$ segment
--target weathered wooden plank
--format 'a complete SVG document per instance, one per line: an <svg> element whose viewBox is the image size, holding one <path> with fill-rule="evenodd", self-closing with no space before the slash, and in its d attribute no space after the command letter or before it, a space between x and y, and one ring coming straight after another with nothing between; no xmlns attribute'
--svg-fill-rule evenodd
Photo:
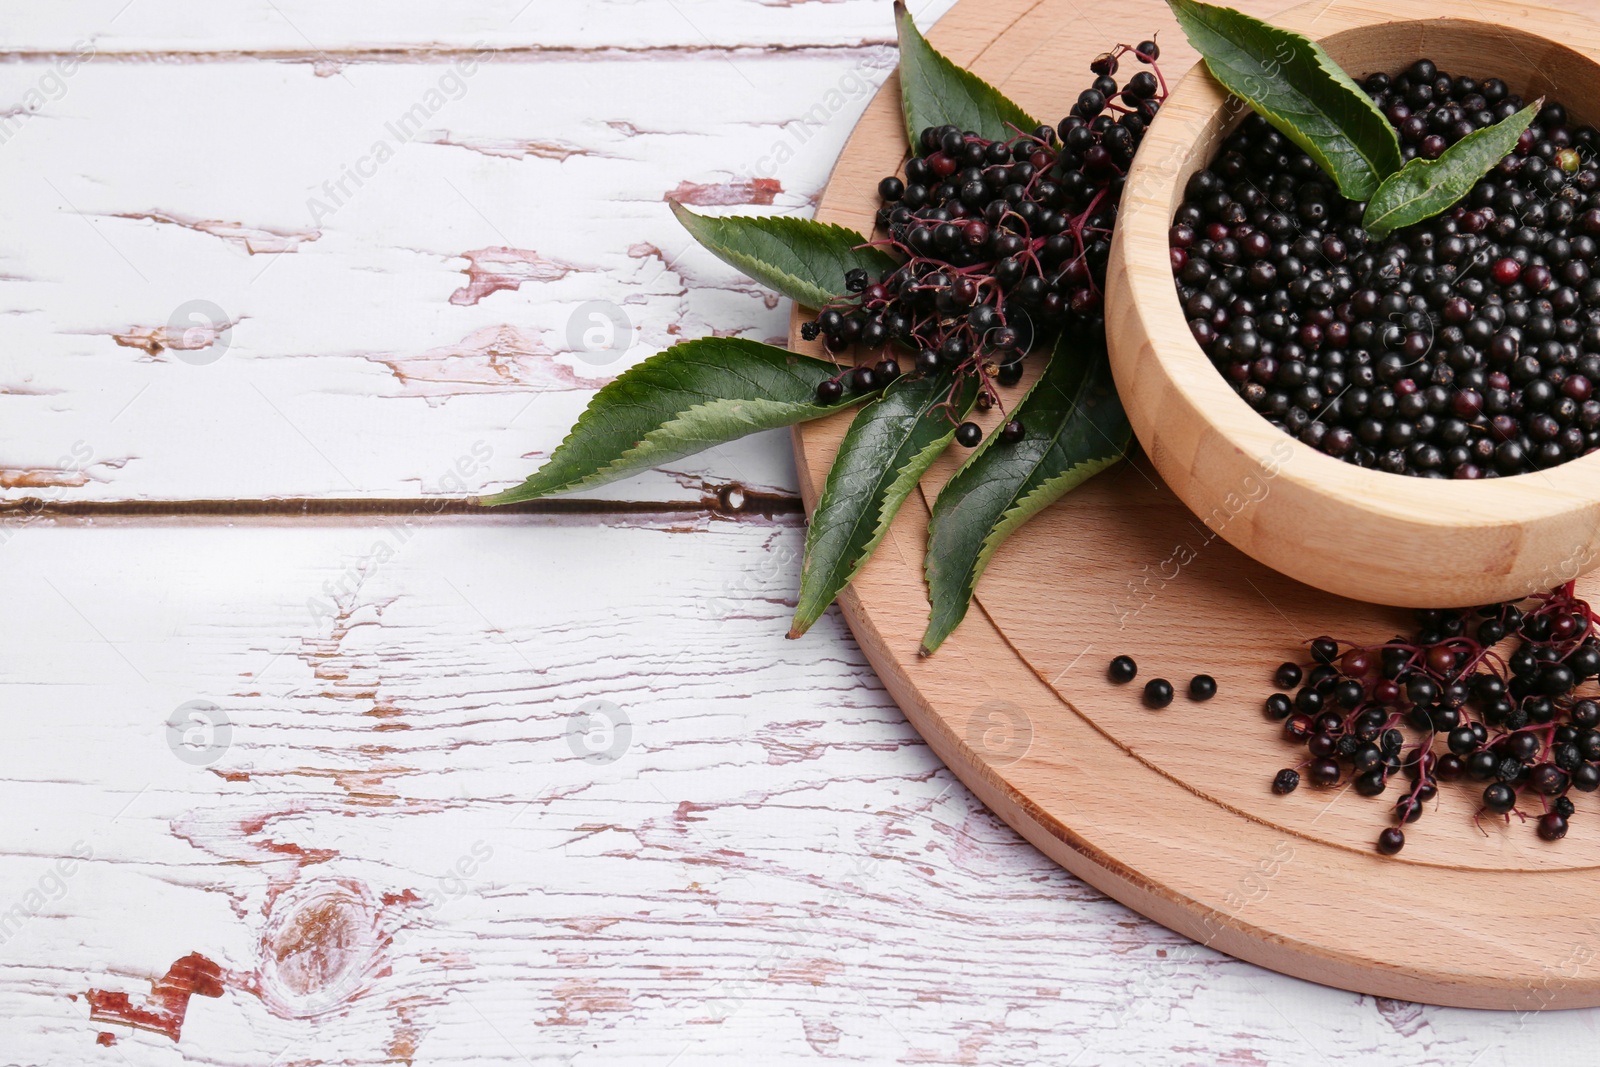
<svg viewBox="0 0 1600 1067"><path fill-rule="evenodd" d="M821 1057L842 1062L1024 1063L1365 1062L1556 1062L1592 1028L1592 1012L1528 1018L1393 1005L1280 978L1197 947L1103 899L1042 858L956 784L906 724L832 614L803 642L784 641L801 533L793 519L724 521L642 518L611 525L434 520L393 528L229 528L222 522L30 526L2 549L11 596L0 618L0 690L10 711L0 868L0 1063L737 1063ZM180 1025L157 1010L140 1031L119 1021L149 1003L152 982L194 952L217 967L208 998L205 963ZM228 732L165 724L191 701L208 701L229 717ZM574 717L607 700L631 720L627 731Z"/></svg>
<svg viewBox="0 0 1600 1067"><path fill-rule="evenodd" d="M889 74L893 54L880 47L821 57L777 54L756 58L371 65L328 79L305 67L247 60L204 64L139 63L99 54L77 66L60 98L16 118L0 151L0 177L14 207L0 255L0 405L9 426L0 475L9 496L52 490L69 499L402 495L494 488L520 480L561 438L593 389L626 366L679 340L714 332L776 340L784 334L780 301L693 246L667 210L667 197L742 211L806 211L871 89ZM613 492L632 499L695 499L702 478L794 492L793 474L782 434L677 465L684 477L651 476ZM23 96L39 82L41 63L0 65L0 99ZM458 458L491 456L452 478Z"/></svg>
<svg viewBox="0 0 1600 1067"><path fill-rule="evenodd" d="M705 51L729 48L823 48L893 41L894 33L886 5L876 0L662 0L643 4L620 0L465 0L444 11L422 0L404 0L371 8L357 4L328 4L307 0L247 0L222 11L199 0L99 0L74 6L16 4L8 11L0 51L30 53L70 50L77 41L90 39L101 49L151 54L235 51L315 57L324 52L335 63L344 61L344 53L373 49L399 53L475 47L480 41L492 47L533 47L549 52L635 51L640 53ZM912 6L920 18L934 19L950 6L951 0L925 0Z"/></svg>

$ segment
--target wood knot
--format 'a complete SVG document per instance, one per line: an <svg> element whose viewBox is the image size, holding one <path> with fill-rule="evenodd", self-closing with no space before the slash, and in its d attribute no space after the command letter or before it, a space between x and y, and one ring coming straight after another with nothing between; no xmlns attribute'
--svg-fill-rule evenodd
<svg viewBox="0 0 1600 1067"><path fill-rule="evenodd" d="M359 995L377 970L382 943L377 912L364 885L344 880L322 880L300 886L278 898L262 936L260 948L260 971L263 1000L274 1013L299 1019L333 1011Z"/></svg>

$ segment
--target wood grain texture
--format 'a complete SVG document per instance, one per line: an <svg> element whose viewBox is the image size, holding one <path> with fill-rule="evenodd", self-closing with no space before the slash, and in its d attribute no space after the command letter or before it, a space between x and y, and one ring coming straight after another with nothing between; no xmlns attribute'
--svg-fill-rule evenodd
<svg viewBox="0 0 1600 1067"><path fill-rule="evenodd" d="M0 497L74 500L457 495L515 485L555 447L595 389L628 366L682 339L718 332L771 341L785 335L779 299L697 248L667 210L669 196L707 209L808 213L853 122L894 64L891 19L869 2L562 4L467 4L446 18L387 6L382 17L259 2L229 30L192 5L136 0L118 19L39 7L8 23L13 60L0 65L0 174L14 208L0 244L0 411L11 430L0 453ZM775 434L589 495L602 499L696 501L705 482L797 494L785 437ZM303 49L295 24L338 61L288 62L281 50ZM477 445L493 455L462 475L451 468ZM60 49L80 39L83 58L68 64Z"/></svg>
<svg viewBox="0 0 1600 1067"><path fill-rule="evenodd" d="M1600 455L1590 455L1548 470L1478 483L1401 477L1337 461L1275 430L1236 395L1193 339L1175 293L1166 237L1189 177L1207 164L1242 113L1214 80L1198 69L1177 85L1131 167L1108 272L1106 313L1114 373L1134 430L1166 482L1197 515L1227 514L1243 486L1271 477L1272 493L1218 529L1229 542L1269 566L1322 589L1361 600L1417 607L1498 602L1542 591L1600 564ZM1461 11L1441 20L1438 6L1421 0L1338 0L1296 8L1282 24L1319 38L1338 64L1351 72L1398 71L1426 53L1447 70L1493 70L1525 98L1557 97L1569 106L1577 124L1600 118L1599 24L1563 11L1513 4Z"/></svg>
<svg viewBox="0 0 1600 1067"><path fill-rule="evenodd" d="M223 12L201 0L93 0L76 6L9 4L3 49L11 54L32 55L71 51L77 41L92 40L100 49L138 55L313 55L322 51L342 63L351 54L354 62L408 61L483 43L496 48L575 53L739 50L753 55L769 49L789 50L893 43L893 27L879 0L673 0L669 3L605 0L564 3L551 0L459 0L444 14L426 0L398 0L378 6L310 0L241 0ZM937 1L912 5L919 17L932 22L949 4Z"/></svg>
<svg viewBox="0 0 1600 1067"><path fill-rule="evenodd" d="M0 614L0 690L10 714L0 886L0 1065L647 1064L841 1063L845 1064L1194 1063L1577 1063L1594 1025L1588 1011L1514 1017L1377 1000L1283 978L1195 944L1110 902L1034 850L958 783L900 714L834 613L807 642L785 641L803 529L793 521L426 523L365 577L389 529L49 524L25 531L3 549L13 606ZM89 989L146 1004L153 981L193 952L217 965L220 996L191 996L178 1038L90 1017ZM574 712L593 699L612 700L633 720L630 744L610 763L588 763L571 749ZM192 700L214 701L233 728L206 766L183 762L169 746L166 719ZM50 873L79 841L94 854L64 878ZM330 601L333 616L307 612L310 597Z"/></svg>
<svg viewBox="0 0 1600 1067"><path fill-rule="evenodd" d="M930 502L957 460L948 455L922 484L922 507L905 507L877 555L840 600L854 632L907 716L973 791L1049 855L1109 894L1199 941L1288 973L1384 996L1515 1010L1600 1003L1600 977L1573 961L1600 932L1588 931L1582 892L1600 858L1600 839L1548 847L1523 826L1474 828L1470 792L1445 790L1427 824L1414 828L1402 858L1379 858L1370 844L1387 821L1388 805L1343 792L1303 790L1287 801L1269 793L1270 776L1292 752L1258 713L1274 666L1318 632L1377 643L1392 634L1402 617L1298 585L1239 554L1176 500L1150 469L1136 464L1099 477L1035 519L1003 547L979 587L978 608L937 655L919 660L915 653L926 616L920 560ZM1018 3L998 20L992 5L960 4L939 27L934 42L999 85L1033 113L1050 114L1038 101L1063 97L1107 37L1044 54L1035 47L1072 9L1047 3ZM847 147L818 210L823 219L869 230L877 178L901 162L896 100L888 89L874 101ZM1223 695L1201 707L1180 701L1164 715L1145 710L1134 691L1107 683L1103 664L1121 652L1181 685L1201 670L1219 678ZM795 428L807 506L813 506L845 419L837 418ZM1277 478L1263 474L1222 524L1279 493ZM1163 67L1182 70L1183 52L1164 46ZM1515 898L1522 921L1507 925L1502 907ZM1131 43L1145 34L1132 24L1116 36ZM1448 899L1447 909L1418 905Z"/></svg>

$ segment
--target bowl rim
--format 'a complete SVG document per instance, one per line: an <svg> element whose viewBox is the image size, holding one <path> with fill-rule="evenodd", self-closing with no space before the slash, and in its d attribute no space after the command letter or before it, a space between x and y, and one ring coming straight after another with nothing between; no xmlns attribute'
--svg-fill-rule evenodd
<svg viewBox="0 0 1600 1067"><path fill-rule="evenodd" d="M1128 172L1116 235L1129 293L1150 337L1144 356L1154 360L1204 425L1278 477L1370 516L1423 527L1504 526L1509 518L1521 524L1562 517L1600 502L1600 450L1544 470L1482 480L1433 479L1360 467L1323 453L1271 425L1235 392L1189 332L1170 271L1168 233L1184 181L1210 159L1222 137L1243 119L1246 109L1197 62L1172 88ZM1575 13L1522 4L1508 7L1503 16L1519 18L1512 26L1474 8L1463 14L1439 15L1439 5L1428 0L1386 0L1380 7L1355 0L1334 0L1298 6L1275 17L1273 23L1303 34L1336 51L1341 40L1384 26L1416 26L1422 32L1472 27L1500 31L1517 49L1517 40L1535 40L1542 51L1558 49L1599 72L1600 26ZM1540 27L1562 25L1565 40L1549 37ZM1160 262L1161 270L1128 270L1127 264ZM1231 104L1240 113L1217 126L1217 118ZM1600 126L1599 98L1589 120Z"/></svg>

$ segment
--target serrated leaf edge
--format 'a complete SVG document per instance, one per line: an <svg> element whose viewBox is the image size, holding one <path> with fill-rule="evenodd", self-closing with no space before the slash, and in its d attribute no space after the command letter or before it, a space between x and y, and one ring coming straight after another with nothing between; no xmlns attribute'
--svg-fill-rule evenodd
<svg viewBox="0 0 1600 1067"><path fill-rule="evenodd" d="M495 506L517 503L594 487L624 478L645 469L637 466L618 470L624 460L637 454L669 427L684 420L691 414L723 404L771 403L781 407L786 403L760 400L717 400L691 406L669 421L646 433L644 437L605 466L581 478L571 479L547 488L530 491L526 488L582 431L611 386L623 380L619 378L596 392L567 434L542 466L521 483L476 501L481 506ZM666 363L678 350L711 338L702 338L679 343L640 362L624 373L636 372L656 362ZM803 422L845 410L875 394L862 394L793 421ZM738 342L767 349L795 360L806 360L822 364L823 361L753 341L735 338L717 338L724 342Z"/></svg>
<svg viewBox="0 0 1600 1067"><path fill-rule="evenodd" d="M1333 172L1330 158L1310 139L1294 128L1294 124L1258 106L1230 88L1209 57L1201 57L1211 75L1231 93L1248 103L1265 117L1270 114L1280 118L1290 129L1280 131L1312 157L1323 171L1339 186L1341 194L1352 200L1364 201L1371 197L1383 179L1399 170L1401 159L1398 139L1387 119L1349 74L1335 62L1317 42L1308 37L1229 7L1201 2L1194 5L1200 9L1227 12L1305 43L1317 65L1337 83L1347 88L1366 110L1378 118L1393 140L1394 152L1391 158L1383 161L1369 159L1354 139L1346 137L1357 155L1368 167L1370 184L1346 187ZM1168 0L1175 16L1182 20L1178 12L1178 0ZM1219 36L1227 35L1210 24L1206 27Z"/></svg>
<svg viewBox="0 0 1600 1067"><path fill-rule="evenodd" d="M978 582L1001 543L1028 519L1078 485L1123 459L1126 453L1125 444L1113 454L1080 463L1043 482L1017 501L1004 512L982 544L973 568L972 585L974 591Z"/></svg>
<svg viewBox="0 0 1600 1067"><path fill-rule="evenodd" d="M816 595L806 597L806 582L812 573L811 560L817 528L814 520L808 529L804 552L808 565L802 569L801 590L788 638L800 637L816 622L836 598L838 593L858 575L888 532L894 518L933 461L947 448L954 435L955 428L953 424L950 432L933 441L911 457L886 489L873 533L863 546L857 561L835 590L806 618L807 603L821 598ZM833 488L831 476L815 511L821 511ZM857 419L867 414L870 405L857 414Z"/></svg>
<svg viewBox="0 0 1600 1067"><path fill-rule="evenodd" d="M997 88L980 76L950 59L932 45L916 26L904 0L895 0L898 51L904 52L905 28L934 56L962 76L956 79L973 104L979 101L968 90L972 82L994 94L1003 104L1009 106L1023 122L1020 132L1027 132L1037 127L1040 123ZM911 116L906 106L906 91L903 66L901 67L901 100L902 116L909 144L915 149L920 131L913 128Z"/></svg>
<svg viewBox="0 0 1600 1067"><path fill-rule="evenodd" d="M670 207L675 216L697 243L718 258L755 280L808 307L820 307L843 294L825 292L789 272L771 265L755 256L733 250L710 242L697 231L694 223L774 223L799 229L814 227L818 230L851 238L855 246L867 245L870 239L842 225L789 216L773 215L751 216L719 216L703 215L692 211L677 201L671 201ZM898 264L892 257L878 248L853 248L874 260L880 260L877 270L890 270ZM748 267L754 264L763 265L766 274L791 280L786 287L756 276ZM775 228L766 232L772 237L781 239Z"/></svg>
<svg viewBox="0 0 1600 1067"><path fill-rule="evenodd" d="M919 652L921 656L928 656L942 643L943 637L930 648L927 644L928 632L938 607L932 602L932 590L934 586L934 573L937 563L930 552L940 515L937 497L931 510L927 536L927 543L922 568L924 582L929 591L928 627L925 631ZM985 437L979 448L975 449L944 484L939 493L939 498L995 445L998 436L992 433ZM1021 411L1029 399L1044 381L1049 368L1049 364L1013 407L1013 412ZM1059 358L1060 353L1052 350L1051 359ZM971 595L969 591L966 604L970 605ZM955 625L964 617L964 611ZM953 624L948 632L955 630ZM970 589L975 589L975 580Z"/></svg>
<svg viewBox="0 0 1600 1067"><path fill-rule="evenodd" d="M1396 180L1413 168L1420 172L1427 172L1446 162L1457 148L1473 138L1494 133L1502 125L1515 123L1518 118L1522 120L1517 128L1518 136L1530 126L1542 107L1545 98L1541 97L1500 122L1475 131L1446 149L1438 158L1429 161L1417 156L1385 179L1374 193L1368 205L1369 210L1391 178ZM1364 215L1362 225L1372 237L1382 240L1400 226L1381 226L1382 221L1421 199L1417 197L1402 202L1369 223ZM1411 225L1433 218L1452 207L1471 192L1472 187L1516 148L1513 142L1513 147L1477 176L1469 186L1449 203L1428 215L1402 225Z"/></svg>
<svg viewBox="0 0 1600 1067"><path fill-rule="evenodd" d="M930 646L928 642L937 610L930 600L928 624L919 648L919 656L930 656L957 628L969 609L978 583L1000 544L1018 527L1044 507L1080 484L1124 458L1128 447L1126 439L1111 455L1079 463L1044 482L1010 504L1002 513L984 539L964 578L965 594L961 610L946 631ZM996 435L991 434L947 482L946 487L984 455L995 442ZM1052 437L1052 447L1065 431L1081 404L1073 399L1071 409ZM1028 399L1044 380L1042 374L1012 410L1021 412ZM924 562L924 580L932 590L934 563L930 555ZM1079 384L1077 395L1090 382L1093 372L1092 367ZM930 519L929 540L931 545L938 502ZM1051 493L1048 497L1034 501L1042 493ZM1061 353L1053 353L1052 358L1061 358Z"/></svg>

